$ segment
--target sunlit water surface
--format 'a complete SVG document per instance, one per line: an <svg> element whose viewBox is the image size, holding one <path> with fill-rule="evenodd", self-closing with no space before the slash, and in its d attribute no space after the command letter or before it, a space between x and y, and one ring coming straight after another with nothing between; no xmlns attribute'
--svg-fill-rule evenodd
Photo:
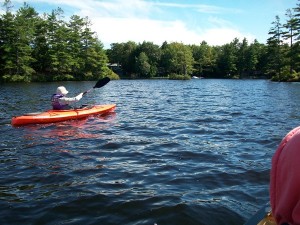
<svg viewBox="0 0 300 225"><path fill-rule="evenodd" d="M11 127L10 122L12 116L29 112L44 111L50 108L50 97L58 85L64 84L69 90L71 96L92 88L95 82L36 83L30 84L9 84L1 85L0 98L0 224L114 224L187 225L216 224L241 225L269 200L269 175L271 158L280 141L288 131L300 124L300 83L275 83L264 80L220 80L198 79L187 81L153 80L128 80L112 81L104 87L91 92L79 103L86 104L118 104L115 113L74 121L43 125L32 125L24 127Z"/></svg>

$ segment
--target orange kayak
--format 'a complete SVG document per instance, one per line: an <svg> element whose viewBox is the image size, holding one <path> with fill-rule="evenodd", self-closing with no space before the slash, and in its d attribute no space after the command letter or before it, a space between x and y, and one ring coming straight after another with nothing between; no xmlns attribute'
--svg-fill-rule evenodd
<svg viewBox="0 0 300 225"><path fill-rule="evenodd" d="M115 104L111 104L109 105L97 105L89 107L81 108L82 109L60 110L49 110L45 112L35 113L30 113L19 116L16 116L12 118L11 124L14 126L20 126L30 124L36 124L51 123L64 121L68 120L79 119L85 118L91 115L95 115L104 114L109 112L113 112L115 110L116 106Z"/></svg>

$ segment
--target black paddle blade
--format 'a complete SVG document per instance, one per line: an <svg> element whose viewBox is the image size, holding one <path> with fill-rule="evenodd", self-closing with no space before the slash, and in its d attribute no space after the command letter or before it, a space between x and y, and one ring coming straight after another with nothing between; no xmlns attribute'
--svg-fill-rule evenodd
<svg viewBox="0 0 300 225"><path fill-rule="evenodd" d="M98 88L102 87L107 84L110 80L110 78L109 77L105 77L105 78L98 80L98 81L94 87L92 88Z"/></svg>

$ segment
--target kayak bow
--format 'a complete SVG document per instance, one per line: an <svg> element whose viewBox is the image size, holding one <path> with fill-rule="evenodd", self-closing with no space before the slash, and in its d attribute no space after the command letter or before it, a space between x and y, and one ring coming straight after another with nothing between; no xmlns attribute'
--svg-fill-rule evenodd
<svg viewBox="0 0 300 225"><path fill-rule="evenodd" d="M260 210L249 219L244 225L276 225L276 222L273 216L272 217L271 209L269 201L267 204L263 206Z"/></svg>

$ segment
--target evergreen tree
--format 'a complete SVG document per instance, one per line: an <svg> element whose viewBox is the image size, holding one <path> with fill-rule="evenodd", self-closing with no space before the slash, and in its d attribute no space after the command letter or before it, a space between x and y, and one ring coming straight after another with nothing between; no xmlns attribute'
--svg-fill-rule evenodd
<svg viewBox="0 0 300 225"><path fill-rule="evenodd" d="M117 77L107 66L108 59L101 43L95 33L91 31L91 24L88 18L81 18L75 15L71 17L69 23L65 20L63 11L60 7L49 14L38 15L34 9L25 3L15 14L11 11L12 5L10 0L5 0L3 5L5 9L5 13L0 16L0 74L1 81L26 81L37 80L41 81L64 80L85 80L98 79L108 75L117 79Z"/></svg>
<svg viewBox="0 0 300 225"><path fill-rule="evenodd" d="M5 5L7 10L5 14L2 16L1 23L1 43L0 47L1 55L1 62L3 66L1 71L2 75L2 79L5 81L24 81L28 82L31 81L32 75L35 72L31 65L34 60L32 56L32 40L34 36L35 28L34 24L37 16L38 15L33 8L24 3L24 6L17 11L16 15L13 15L10 11L10 1L5 1Z"/></svg>
<svg viewBox="0 0 300 225"><path fill-rule="evenodd" d="M288 9L285 14L288 18L287 23L283 25L286 30L283 34L283 38L290 41L290 50L287 54L287 56L290 60L289 64L290 70L290 75L292 75L293 68L295 67L296 58L297 46L294 45L294 41L297 36L299 35L299 31L297 30L298 24L298 20L293 13L292 10Z"/></svg>
<svg viewBox="0 0 300 225"><path fill-rule="evenodd" d="M237 58L237 71L239 78L241 78L245 76L245 75L249 75L248 66L248 57L247 59L248 53L248 48L249 50L248 42L246 38L244 38L242 42L243 43L238 43Z"/></svg>
<svg viewBox="0 0 300 225"><path fill-rule="evenodd" d="M296 36L294 40L293 49L292 48L293 60L293 68L296 72L298 71L299 73L300 69L300 42L299 44L300 36L300 3L297 3L295 8L293 8L294 14L293 13L294 19L296 21L293 21L294 29L296 29L294 33ZM300 2L299 0L297 1Z"/></svg>
<svg viewBox="0 0 300 225"><path fill-rule="evenodd" d="M237 76L237 58L238 44L239 42L237 38L235 38L230 44L226 44L220 47L220 53L217 60L217 64L219 76L229 78L233 78Z"/></svg>
<svg viewBox="0 0 300 225"><path fill-rule="evenodd" d="M269 60L268 69L268 73L275 75L279 77L281 76L281 72L283 59L283 56L281 48L282 40L282 36L284 33L283 29L283 25L281 24L280 17L276 15L274 23L273 21L272 23L273 27L272 26L268 34L272 36L267 40L268 48L268 62Z"/></svg>
<svg viewBox="0 0 300 225"><path fill-rule="evenodd" d="M0 23L0 53L1 53L0 57L1 67L0 66L2 80L10 80L11 76L15 74L14 59L15 59L13 54L14 52L14 43L16 35L15 28L15 16L11 11L11 7L12 9L11 3L9 0L5 0L4 4L3 5L5 8L5 12L2 16L1 14Z"/></svg>
<svg viewBox="0 0 300 225"><path fill-rule="evenodd" d="M71 16L70 21L67 25L69 29L68 44L67 49L68 47L68 51L71 55L72 61L71 63L72 71L76 77L83 77L85 66L85 60L83 60L82 51L86 51L85 50L83 46L83 34L85 23L84 19L76 15L72 15L74 16Z"/></svg>
<svg viewBox="0 0 300 225"><path fill-rule="evenodd" d="M64 18L63 13L63 9L59 8L53 11L47 18L48 24L48 33L47 38L49 49L49 70L52 75L54 80L73 80L76 78L70 74L72 71L72 58L70 53L68 50L68 40L69 30L66 23L63 19Z"/></svg>
<svg viewBox="0 0 300 225"><path fill-rule="evenodd" d="M48 35L48 25L49 25L45 15L44 14L44 18L37 18L35 26L35 35L33 39L33 50L32 55L35 60L33 63L33 67L37 73L36 80L43 80L48 81L52 80L52 76L50 74L50 59L49 54L50 50L47 37Z"/></svg>
<svg viewBox="0 0 300 225"><path fill-rule="evenodd" d="M37 19L38 13L33 9L35 8L30 7L24 2L24 6L18 10L16 15L15 22L16 26L15 27L17 31L17 41L15 44L16 48L16 70L17 68L16 74L22 75L26 77L26 80L31 80L32 75L35 71L32 67L32 62L36 61L32 56L32 49L33 41L35 34L35 24Z"/></svg>
<svg viewBox="0 0 300 225"><path fill-rule="evenodd" d="M254 40L254 42L250 44L246 56L246 64L247 62L246 70L249 71L250 74L248 75L251 75L255 77L259 77L259 76L263 75L266 62L265 57L266 48L264 44L260 44L257 40Z"/></svg>
<svg viewBox="0 0 300 225"><path fill-rule="evenodd" d="M94 37L95 33L91 31L90 27L91 23L87 17L83 19L83 30L81 36L81 40L80 40L82 44L81 47L81 62L83 62L84 78L86 80L94 79L93 75L94 76L98 69L100 69L102 61L101 60L107 61L106 60L106 58L102 59L100 53L100 48L102 48L97 41L97 38ZM100 74L97 74L97 78L98 76ZM103 53L104 55L104 50Z"/></svg>

